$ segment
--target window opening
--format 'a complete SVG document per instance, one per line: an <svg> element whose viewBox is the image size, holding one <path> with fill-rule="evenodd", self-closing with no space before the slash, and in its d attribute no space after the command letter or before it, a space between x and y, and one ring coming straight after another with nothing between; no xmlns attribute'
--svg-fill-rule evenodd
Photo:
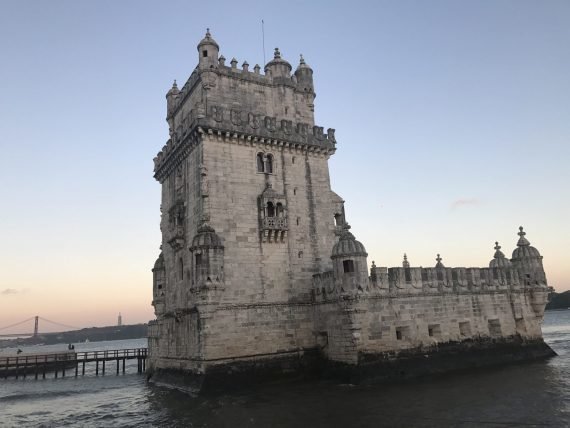
<svg viewBox="0 0 570 428"><path fill-rule="evenodd" d="M263 155L262 153L258 153L257 156L257 171L260 172L264 172L264 164Z"/></svg>
<svg viewBox="0 0 570 428"><path fill-rule="evenodd" d="M266 165L265 172L268 173L273 173L273 156L270 154L269 153L266 157Z"/></svg>
<svg viewBox="0 0 570 428"><path fill-rule="evenodd" d="M343 269L345 273L350 273L355 271L354 266L354 261L352 260L344 260L343 263Z"/></svg>
<svg viewBox="0 0 570 428"><path fill-rule="evenodd" d="M272 202L268 202L267 207L267 217L275 217L275 208Z"/></svg>
<svg viewBox="0 0 570 428"><path fill-rule="evenodd" d="M203 57L207 57L208 55L208 54L207 50L204 50L202 51Z"/></svg>

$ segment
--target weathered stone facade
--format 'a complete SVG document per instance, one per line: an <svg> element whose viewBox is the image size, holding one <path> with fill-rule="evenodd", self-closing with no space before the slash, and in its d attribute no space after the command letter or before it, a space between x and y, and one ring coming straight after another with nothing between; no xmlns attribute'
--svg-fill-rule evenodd
<svg viewBox="0 0 570 428"><path fill-rule="evenodd" d="M514 350L533 348L524 358L545 356L552 352L543 345L540 326L548 293L541 255L527 242L521 227L519 243L510 261L498 247L489 268L444 268L439 255L436 268L412 268L406 258L400 268L368 267L366 248L349 232L342 199L330 189L328 159L336 150L335 131L314 125L314 100L313 71L302 59L295 73L276 48L274 58L265 67L262 75L257 64L251 72L246 61L239 70L235 58L228 67L209 31L198 46L199 64L181 90L175 83L166 96L170 139L155 159L155 177L162 185L161 213L162 251L153 268L153 304L157 318L149 324L150 369L156 378L203 380L209 373L254 372L264 369L302 366L305 356L347 368L376 365L387 359L397 360L399 355L434 353L445 344L474 349L515 343Z"/></svg>

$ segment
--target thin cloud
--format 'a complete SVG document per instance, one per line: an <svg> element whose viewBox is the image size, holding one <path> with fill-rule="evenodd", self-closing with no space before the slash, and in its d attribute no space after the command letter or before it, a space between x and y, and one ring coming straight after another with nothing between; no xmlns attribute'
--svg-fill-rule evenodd
<svg viewBox="0 0 570 428"><path fill-rule="evenodd" d="M24 289L20 290L12 288L6 288L0 292L0 295L7 296L15 295L20 294L25 294L28 290L29 289Z"/></svg>
<svg viewBox="0 0 570 428"><path fill-rule="evenodd" d="M476 205L480 203L481 202L477 199L473 198L469 199L458 199L452 202L450 208L452 211L458 208L459 208L471 205Z"/></svg>

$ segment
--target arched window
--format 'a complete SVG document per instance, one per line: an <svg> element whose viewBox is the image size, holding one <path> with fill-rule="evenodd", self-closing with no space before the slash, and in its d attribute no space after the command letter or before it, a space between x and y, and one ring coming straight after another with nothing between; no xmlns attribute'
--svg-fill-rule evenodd
<svg viewBox="0 0 570 428"><path fill-rule="evenodd" d="M267 154L266 157L265 172L268 173L273 173L273 157L271 154Z"/></svg>
<svg viewBox="0 0 570 428"><path fill-rule="evenodd" d="M277 203L276 206L276 216L279 217L283 217L284 213L283 206L281 203Z"/></svg>
<svg viewBox="0 0 570 428"><path fill-rule="evenodd" d="M275 208L273 203L272 202L268 202L267 207L267 217L275 217Z"/></svg>
<svg viewBox="0 0 570 428"><path fill-rule="evenodd" d="M256 157L257 161L257 171L260 172L264 172L264 164L263 153L258 153Z"/></svg>

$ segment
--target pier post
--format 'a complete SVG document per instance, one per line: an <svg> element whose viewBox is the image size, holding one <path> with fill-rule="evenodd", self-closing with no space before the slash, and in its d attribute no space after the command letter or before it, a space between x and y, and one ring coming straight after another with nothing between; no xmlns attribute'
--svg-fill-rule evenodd
<svg viewBox="0 0 570 428"><path fill-rule="evenodd" d="M100 360L96 359L96 376L98 376L99 372L99 361Z"/></svg>
<svg viewBox="0 0 570 428"><path fill-rule="evenodd" d="M18 379L19 371L19 359L20 358L16 357L16 379Z"/></svg>
<svg viewBox="0 0 570 428"><path fill-rule="evenodd" d="M35 380L39 379L38 378L38 357L36 354L35 359Z"/></svg>
<svg viewBox="0 0 570 428"><path fill-rule="evenodd" d="M42 374L42 379L45 379L46 377L47 358L47 355L44 355L44 360Z"/></svg>
<svg viewBox="0 0 570 428"><path fill-rule="evenodd" d="M102 373L104 376L105 372L105 367L106 361L107 360L103 359L102 364Z"/></svg>
<svg viewBox="0 0 570 428"><path fill-rule="evenodd" d="M7 357L6 359L6 363L4 377L6 380L8 376L9 358L11 357Z"/></svg>
<svg viewBox="0 0 570 428"><path fill-rule="evenodd" d="M116 375L119 375L119 358L117 358L116 361Z"/></svg>
<svg viewBox="0 0 570 428"><path fill-rule="evenodd" d="M76 355L75 362L75 377L78 377L78 362L77 357Z"/></svg>
<svg viewBox="0 0 570 428"><path fill-rule="evenodd" d="M125 364L126 358L123 357L122 364L122 371L124 375L125 372Z"/></svg>
<svg viewBox="0 0 570 428"><path fill-rule="evenodd" d="M26 377L28 366L28 356L25 357L24 369L23 378L26 379Z"/></svg>
<svg viewBox="0 0 570 428"><path fill-rule="evenodd" d="M82 365L82 376L86 375L85 374L85 360L83 360Z"/></svg>

